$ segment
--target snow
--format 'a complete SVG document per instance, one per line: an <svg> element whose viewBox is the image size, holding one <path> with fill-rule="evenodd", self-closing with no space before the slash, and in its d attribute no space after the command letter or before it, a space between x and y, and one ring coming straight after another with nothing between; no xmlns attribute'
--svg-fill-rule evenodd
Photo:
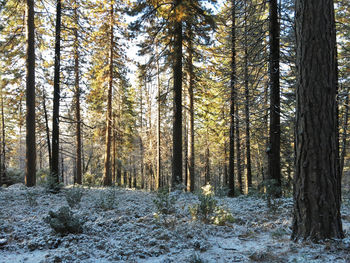
<svg viewBox="0 0 350 263"><path fill-rule="evenodd" d="M35 263L42 262L165 262L337 262L350 262L350 206L349 202L344 202L342 213L343 225L346 235L343 241L329 241L318 244L307 242L294 243L290 241L292 212L292 198L279 199L269 207L266 200L252 196L243 196L236 198L216 197L220 206L231 212L235 220L222 226L193 221L187 208L198 202L197 196L189 193L176 192L171 194L175 197L176 213L159 219L154 216L157 211L153 201L157 194L139 190L122 188L115 189L117 207L111 210L104 210L96 206L96 201L103 192L108 190L101 188L85 188L80 206L71 210L83 221L83 234L56 235L44 219L51 210L56 211L62 206L67 206L64 190L57 194L47 193L44 188L38 187L27 189L22 184L0 189L0 262L31 262ZM36 200L37 206L29 200Z"/></svg>

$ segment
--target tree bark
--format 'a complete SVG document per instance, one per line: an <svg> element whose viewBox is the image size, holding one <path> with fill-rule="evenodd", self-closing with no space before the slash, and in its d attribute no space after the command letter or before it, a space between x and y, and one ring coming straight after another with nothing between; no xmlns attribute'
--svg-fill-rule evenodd
<svg viewBox="0 0 350 263"><path fill-rule="evenodd" d="M173 188L182 183L182 172L183 168L182 153L182 73L182 41L183 37L182 30L182 21L179 15L178 8L181 4L183 0L175 0L175 7L174 38L174 42L173 49L174 47L173 81L173 144L172 177L172 188Z"/></svg>
<svg viewBox="0 0 350 263"><path fill-rule="evenodd" d="M193 46L192 42L193 34L191 26L190 25L189 32L189 37L188 52L189 56L188 59L189 81L188 91L189 101L189 106L188 135L188 183L187 187L190 192L194 192L195 188L195 159L194 136L194 86L195 78L193 64Z"/></svg>
<svg viewBox="0 0 350 263"><path fill-rule="evenodd" d="M343 120L343 126L342 145L342 149L340 159L340 167L341 177L343 177L343 175L345 159L347 151L346 152L347 146L347 142L348 124L348 120L350 96L349 91L350 93L350 88L348 87L347 89L345 103L345 110Z"/></svg>
<svg viewBox="0 0 350 263"><path fill-rule="evenodd" d="M235 117L236 117L235 122L235 127L236 151L236 156L237 174L238 184L237 186L239 190L240 194L243 194L243 190L242 171L242 166L241 161L242 163L241 154L241 149L240 132L238 108L238 104L236 104Z"/></svg>
<svg viewBox="0 0 350 263"><path fill-rule="evenodd" d="M26 84L26 147L26 162L25 183L27 187L35 186L36 182L36 145L35 122L35 37L34 32L35 28L34 21L34 0L27 0L27 54L26 67L27 71Z"/></svg>
<svg viewBox="0 0 350 263"><path fill-rule="evenodd" d="M269 142L267 153L268 153L268 174L271 185L271 194L275 197L279 197L282 195L281 182L280 153L280 86L279 82L280 72L279 68L280 52L280 28L278 14L278 7L277 0L270 0L269 9L269 45L270 49L269 60L270 96L270 119Z"/></svg>
<svg viewBox="0 0 350 263"><path fill-rule="evenodd" d="M107 101L106 124L106 128L105 151L104 168L103 183L104 186L109 186L112 184L111 175L111 134L112 128L111 130L112 124L112 101L113 79L113 60L114 32L113 28L114 24L114 19L113 2L110 8L110 37L109 72L109 79L108 90Z"/></svg>
<svg viewBox="0 0 350 263"><path fill-rule="evenodd" d="M44 113L45 123L46 134L47 146L48 152L49 164L50 172L52 169L51 167L52 163L52 154L51 149L50 134L49 123L47 111L46 104L46 96L44 90L43 93L43 102L42 100Z"/></svg>
<svg viewBox="0 0 350 263"><path fill-rule="evenodd" d="M335 238L343 238L343 234L340 211L341 196L340 189L341 178L339 170L339 160L337 128L337 104L336 100L337 90L336 36L334 16L334 4L332 0L310 0L306 1L296 0L297 66L297 81L296 146L296 166L294 182L294 211L292 239L309 239L316 241Z"/></svg>
<svg viewBox="0 0 350 263"><path fill-rule="evenodd" d="M75 130L76 136L76 184L82 184L82 173L81 152L81 126L80 103L80 85L79 80L80 76L79 71L79 46L78 23L79 20L78 15L78 8L77 1L75 0L74 5L74 21L75 25L74 32L74 62L75 84L75 110L76 132Z"/></svg>
<svg viewBox="0 0 350 263"><path fill-rule="evenodd" d="M228 196L234 197L235 193L235 186L234 163L234 140L235 118L235 99L236 93L235 95L236 72L236 1L232 0L231 15L232 22L231 29L231 73L230 88L231 92L230 99L230 124L229 147L229 169L228 173L229 185L229 189Z"/></svg>
<svg viewBox="0 0 350 263"><path fill-rule="evenodd" d="M244 37L244 75L245 97L245 120L246 142L246 156L247 172L246 174L248 190L252 187L252 177L251 164L250 131L250 99L249 84L248 53L248 42L247 38L248 34L248 27L247 22L248 16L247 11L248 13L247 6L247 1L245 1L245 11L244 32L245 30Z"/></svg>
<svg viewBox="0 0 350 263"><path fill-rule="evenodd" d="M61 0L57 0L56 13L55 39L55 52L54 75L54 84L53 107L52 132L52 154L51 175L53 178L53 183L59 183L59 114L60 92L60 52L61 48L60 44L61 38ZM54 188L54 185L50 186Z"/></svg>

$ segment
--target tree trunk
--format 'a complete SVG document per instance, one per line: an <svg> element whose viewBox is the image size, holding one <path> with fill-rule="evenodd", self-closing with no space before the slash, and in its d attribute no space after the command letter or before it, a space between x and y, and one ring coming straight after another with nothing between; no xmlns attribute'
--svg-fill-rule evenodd
<svg viewBox="0 0 350 263"><path fill-rule="evenodd" d="M46 104L46 96L44 90L43 93L43 106L45 122L46 133L47 147L48 151L49 165L50 171L52 171L51 164L52 166L52 154L51 150L50 135L49 123L47 111Z"/></svg>
<svg viewBox="0 0 350 263"><path fill-rule="evenodd" d="M349 107L350 96L349 91L350 93L350 88L348 87L347 89L345 103L345 110L343 120L344 118L343 125L342 146L342 149L340 159L340 167L341 177L343 177L344 167L345 159L346 155L347 141L348 121Z"/></svg>
<svg viewBox="0 0 350 263"><path fill-rule="evenodd" d="M6 129L5 125L4 106L4 98L3 89L1 92L1 109L2 133L1 150L1 154L0 158L1 162L1 168L0 177L2 178L2 182L3 182L6 176Z"/></svg>
<svg viewBox="0 0 350 263"><path fill-rule="evenodd" d="M54 84L53 107L52 132L52 154L51 175L53 178L53 183L59 183L59 114L60 92L60 52L61 46L60 48L61 34L61 0L57 0L56 13L55 39L55 54L54 77ZM54 185L50 186L54 188Z"/></svg>
<svg viewBox="0 0 350 263"><path fill-rule="evenodd" d="M234 126L235 120L235 93L236 71L236 37L235 33L236 29L236 18L235 20L236 12L236 1L232 0L231 15L232 22L231 35L231 74L230 87L231 91L230 100L230 124L229 147L229 169L228 173L229 181L229 189L228 196L234 197L235 193L235 185L234 180L235 182L234 167L234 130L235 124Z"/></svg>
<svg viewBox="0 0 350 263"><path fill-rule="evenodd" d="M297 70L298 68L296 127L296 168L294 182L294 214L292 239L297 240L310 239L314 241L336 238L343 238L343 234L340 211L340 190L341 178L339 170L339 158L337 138L337 104L336 100L337 90L336 36L334 16L334 4L332 0L310 0L306 1L296 0Z"/></svg>
<svg viewBox="0 0 350 263"><path fill-rule="evenodd" d="M157 66L157 82L158 98L157 103L158 101L157 116L157 172L156 185L156 189L162 187L162 180L161 161L161 89L160 72L159 59L160 59L158 55L158 44L157 47L157 62L156 60Z"/></svg>
<svg viewBox="0 0 350 263"><path fill-rule="evenodd" d="M27 71L26 84L26 147L26 162L25 183L28 187L36 185L36 146L35 123L35 41L34 28L35 30L34 19L34 0L27 0L27 54L26 67Z"/></svg>
<svg viewBox="0 0 350 263"><path fill-rule="evenodd" d="M238 104L236 104L235 119L235 124L236 138L235 136L236 142L236 153L237 171L238 187L240 194L243 194L243 187L242 174L241 153L241 147L240 134L239 117Z"/></svg>
<svg viewBox="0 0 350 263"><path fill-rule="evenodd" d="M113 4L111 4L110 11L110 37L109 72L109 80L107 100L106 127L105 153L104 165L103 186L109 186L112 184L111 175L111 134L112 128L111 130L112 122L112 101L113 79L113 56L114 36L114 32L113 28L114 24L114 18Z"/></svg>
<svg viewBox="0 0 350 263"><path fill-rule="evenodd" d="M74 21L75 25L74 32L74 62L75 84L75 113L76 129L75 133L76 133L76 171L76 184L82 184L82 174L81 151L81 126L80 103L80 85L79 80L80 76L79 71L79 45L78 24L79 20L78 13L78 5L76 0L75 0L74 5Z"/></svg>
<svg viewBox="0 0 350 263"><path fill-rule="evenodd" d="M246 142L246 156L247 172L246 174L248 190L252 187L252 183L251 160L250 137L250 101L249 84L248 53L248 42L247 38L248 32L247 18L248 20L247 7L247 1L245 1L245 13L244 32L245 30L244 37L244 75L245 97L245 120Z"/></svg>
<svg viewBox="0 0 350 263"><path fill-rule="evenodd" d="M182 32L182 21L176 17L174 24L174 43L173 47L174 49L173 80L174 84L173 89L173 144L172 177L172 188L173 188L182 183L182 171L183 167L182 158L182 41L183 37ZM179 15L176 9L180 9L179 6L181 6L182 0L175 0L175 16L179 16Z"/></svg>
<svg viewBox="0 0 350 263"><path fill-rule="evenodd" d="M268 153L268 174L271 185L271 194L275 197L280 197L282 193L281 185L280 152L280 90L279 77L280 43L280 30L278 14L278 7L277 0L270 0L269 9L269 45L270 49L269 66L270 90L270 119L269 142L267 153Z"/></svg>
<svg viewBox="0 0 350 263"><path fill-rule="evenodd" d="M194 192L195 188L195 164L194 131L194 90L193 92L195 78L193 66L193 49L192 40L193 34L191 26L189 29L189 37L188 52L189 56L188 59L189 81L188 92L189 100L189 104L188 137L188 183L187 187L190 192Z"/></svg>

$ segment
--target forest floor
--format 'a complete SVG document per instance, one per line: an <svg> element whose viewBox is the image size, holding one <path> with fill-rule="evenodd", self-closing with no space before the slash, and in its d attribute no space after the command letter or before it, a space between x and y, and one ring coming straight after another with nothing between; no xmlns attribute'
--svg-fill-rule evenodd
<svg viewBox="0 0 350 263"><path fill-rule="evenodd" d="M189 193L173 192L170 198L174 199L175 210L168 215L157 214L157 207L153 200L158 200L156 193L123 188L106 189L102 188L82 189L83 195L79 207L71 209L83 224L82 234L57 235L45 220L50 211L56 211L63 206L67 206L66 194L69 189L64 189L58 194L47 193L44 188L36 187L29 190L21 184L0 189L0 263L34 262L192 262L350 262L350 204L349 199L343 203L342 212L343 227L346 233L343 241L331 241L315 244L309 242L295 243L290 240L292 213L292 198L279 199L268 205L265 199L255 196L243 196L235 198L215 197L222 215L231 213L233 217L228 217L217 225L192 219L189 207L198 205L198 196ZM107 203L103 203L104 198Z"/></svg>

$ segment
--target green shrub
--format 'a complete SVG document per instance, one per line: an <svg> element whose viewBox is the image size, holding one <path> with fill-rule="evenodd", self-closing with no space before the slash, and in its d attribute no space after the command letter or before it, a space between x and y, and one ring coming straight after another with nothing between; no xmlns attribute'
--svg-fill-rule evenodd
<svg viewBox="0 0 350 263"><path fill-rule="evenodd" d="M19 183L24 183L24 171L23 171L19 169L13 168L7 168L5 172L6 183L9 185L7 186Z"/></svg>
<svg viewBox="0 0 350 263"><path fill-rule="evenodd" d="M64 206L60 208L57 212L51 211L49 211L49 215L45 218L45 222L49 224L53 230L57 233L63 234L63 235L71 233L82 233L82 228L83 222L82 222L76 217L73 214L69 207Z"/></svg>
<svg viewBox="0 0 350 263"><path fill-rule="evenodd" d="M210 222L216 208L217 204L217 202L214 197L214 193L212 187L213 186L207 185L203 187L202 186L201 191L198 195L199 204L194 205L193 207L189 207L190 213L193 219L198 220L200 220L206 223Z"/></svg>
<svg viewBox="0 0 350 263"><path fill-rule="evenodd" d="M170 197L169 192L169 188L167 187L163 187L165 188L160 188L157 193L156 197L153 201L154 205L155 204L157 211L158 215L159 214L165 215L172 214L175 212L175 199L174 197Z"/></svg>
<svg viewBox="0 0 350 263"><path fill-rule="evenodd" d="M116 208L117 206L117 192L115 187L110 187L110 188L100 191L99 195L95 202L95 206L104 210L111 210Z"/></svg>
<svg viewBox="0 0 350 263"><path fill-rule="evenodd" d="M90 186L90 187L92 186L96 186L101 185L102 181L101 177L97 175L96 175L88 172L83 175L83 185Z"/></svg>
<svg viewBox="0 0 350 263"><path fill-rule="evenodd" d="M57 193L62 189L63 185L62 183L57 183L56 178L51 174L49 175L48 175L45 186L46 190L51 193Z"/></svg>
<svg viewBox="0 0 350 263"><path fill-rule="evenodd" d="M189 207L190 214L194 220L200 220L206 223L212 223L218 225L224 225L227 223L231 223L235 222L235 220L231 213L226 209L222 207L217 205L217 202L215 198L212 186L208 185L201 187L201 191L198 195L199 204L194 205L193 207Z"/></svg>
<svg viewBox="0 0 350 263"><path fill-rule="evenodd" d="M45 186L47 182L47 180L50 174L50 170L46 168L42 169L39 169L36 173L36 184L38 185Z"/></svg>
<svg viewBox="0 0 350 263"><path fill-rule="evenodd" d="M38 206L37 198L37 194L33 191L31 190L27 190L26 193L26 199L29 206L32 207Z"/></svg>
<svg viewBox="0 0 350 263"><path fill-rule="evenodd" d="M84 189L80 187L72 187L74 188L67 189L65 193L66 200L70 208L78 207L80 204L82 197L84 193Z"/></svg>

